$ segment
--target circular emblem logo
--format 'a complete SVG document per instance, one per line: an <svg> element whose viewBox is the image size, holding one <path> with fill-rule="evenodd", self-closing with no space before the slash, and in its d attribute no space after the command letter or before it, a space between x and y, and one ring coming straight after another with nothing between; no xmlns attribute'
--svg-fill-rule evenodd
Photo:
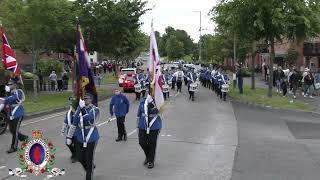
<svg viewBox="0 0 320 180"><path fill-rule="evenodd" d="M28 165L29 166L33 168L36 174L43 168L45 167L49 160L49 149L47 144L41 139L33 139L35 140L31 140L26 146L25 153L25 160Z"/></svg>

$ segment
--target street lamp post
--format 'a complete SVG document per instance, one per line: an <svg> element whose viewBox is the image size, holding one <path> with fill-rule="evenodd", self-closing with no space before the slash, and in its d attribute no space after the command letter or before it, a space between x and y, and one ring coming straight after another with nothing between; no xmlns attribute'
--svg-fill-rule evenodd
<svg viewBox="0 0 320 180"><path fill-rule="evenodd" d="M193 11L199 13L200 15L200 26L199 31L200 35L199 40L199 62L201 62L201 48L202 50L201 46L202 42L201 44L202 29L202 12L200 11Z"/></svg>

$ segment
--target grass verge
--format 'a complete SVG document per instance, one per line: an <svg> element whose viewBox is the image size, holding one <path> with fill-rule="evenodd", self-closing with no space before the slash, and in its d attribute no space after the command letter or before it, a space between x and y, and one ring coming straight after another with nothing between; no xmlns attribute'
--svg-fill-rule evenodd
<svg viewBox="0 0 320 180"><path fill-rule="evenodd" d="M102 85L115 84L119 81L118 80L116 76L114 76L114 73L108 73L104 75L103 76L101 83Z"/></svg>
<svg viewBox="0 0 320 180"><path fill-rule="evenodd" d="M254 89L256 90L252 90L249 86L245 86L244 89L244 93L242 94L239 93L238 88L235 88L231 87L230 90L229 94L233 99L248 103L252 103L265 106L269 106L273 107L278 108L293 110L300 110L310 112L314 110L311 106L303 102L298 100L293 100L293 102L291 97L283 97L282 94L278 94L274 90L272 98L267 97L267 89L259 88Z"/></svg>
<svg viewBox="0 0 320 180"><path fill-rule="evenodd" d="M26 96L26 101L23 103L24 105L25 110L27 114L32 114L32 113L49 111L55 109L62 108L68 105L68 99L71 95L72 97L72 93L73 92L70 91L66 92L55 92L51 93L49 92L45 94L40 94L36 101L31 97ZM112 95L112 91L108 89L98 89L98 100L99 100L110 97Z"/></svg>

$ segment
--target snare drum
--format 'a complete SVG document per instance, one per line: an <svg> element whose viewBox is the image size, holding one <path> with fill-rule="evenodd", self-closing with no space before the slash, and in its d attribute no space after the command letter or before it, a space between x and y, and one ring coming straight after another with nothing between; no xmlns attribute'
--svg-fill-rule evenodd
<svg viewBox="0 0 320 180"><path fill-rule="evenodd" d="M221 92L229 92L229 85L227 84L223 84L221 88Z"/></svg>
<svg viewBox="0 0 320 180"><path fill-rule="evenodd" d="M197 91L198 85L197 83L193 83L191 84L190 85L190 91L194 92Z"/></svg>
<svg viewBox="0 0 320 180"><path fill-rule="evenodd" d="M168 93L169 91L169 86L168 85L164 85L162 86L163 90L163 93Z"/></svg>
<svg viewBox="0 0 320 180"><path fill-rule="evenodd" d="M136 84L134 85L135 91L135 92L140 93L142 91L141 84Z"/></svg>

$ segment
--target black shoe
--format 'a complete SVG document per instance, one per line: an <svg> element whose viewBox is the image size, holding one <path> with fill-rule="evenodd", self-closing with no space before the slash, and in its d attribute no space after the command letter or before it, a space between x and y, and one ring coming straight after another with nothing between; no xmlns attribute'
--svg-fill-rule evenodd
<svg viewBox="0 0 320 180"><path fill-rule="evenodd" d="M13 153L17 151L17 148L10 148L7 152L8 154Z"/></svg>
<svg viewBox="0 0 320 180"><path fill-rule="evenodd" d="M148 163L147 159L145 159L143 163L143 164L145 167Z"/></svg>
<svg viewBox="0 0 320 180"><path fill-rule="evenodd" d="M154 163L150 162L147 164L147 167L148 169L152 169L154 167Z"/></svg>
<svg viewBox="0 0 320 180"><path fill-rule="evenodd" d="M117 142L122 141L122 136L118 136L118 137L115 141Z"/></svg>
<svg viewBox="0 0 320 180"><path fill-rule="evenodd" d="M123 136L123 140L126 141L127 141L127 135L125 133Z"/></svg>
<svg viewBox="0 0 320 180"><path fill-rule="evenodd" d="M79 161L76 159L77 158L72 156L70 159L71 159L71 163L75 163Z"/></svg>

